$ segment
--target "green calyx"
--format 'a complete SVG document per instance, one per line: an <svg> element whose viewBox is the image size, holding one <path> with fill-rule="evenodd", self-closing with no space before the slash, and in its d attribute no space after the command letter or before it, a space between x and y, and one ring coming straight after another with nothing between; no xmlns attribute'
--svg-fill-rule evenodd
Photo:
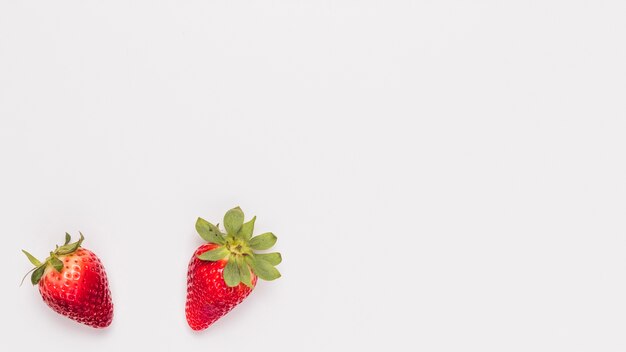
<svg viewBox="0 0 626 352"><path fill-rule="evenodd" d="M267 253L259 253L255 251L270 249L277 241L276 236L270 232L253 237L254 225L256 220L256 216L244 223L244 214L240 207L230 209L225 215L223 221L226 233L222 232L218 227L201 218L197 218L196 229L199 234L205 241L219 245L218 247L198 255L198 259L205 261L217 261L225 259L228 261L223 271L224 280L229 287L234 287L242 283L252 288L252 279L251 272L261 279L269 281L278 279L281 275L275 267L283 260L279 252Z"/></svg>
<svg viewBox="0 0 626 352"><path fill-rule="evenodd" d="M71 237L68 232L65 235L65 243L61 246L57 245L54 251L50 252L50 255L42 262L26 251L22 250L28 259L35 267L26 274L22 280L22 284L27 275L32 272L31 279L31 283L34 285L38 284L42 277L46 269L49 265L57 271L61 272L63 268L63 262L57 257L70 254L79 249L84 239L83 233L80 233L80 239L72 244L71 242Z"/></svg>

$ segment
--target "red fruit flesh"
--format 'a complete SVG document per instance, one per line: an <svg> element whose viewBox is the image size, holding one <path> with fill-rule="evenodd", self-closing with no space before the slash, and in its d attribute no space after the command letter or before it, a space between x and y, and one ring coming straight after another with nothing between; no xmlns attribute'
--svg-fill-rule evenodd
<svg viewBox="0 0 626 352"><path fill-rule="evenodd" d="M250 294L257 282L257 277L252 272L252 288L247 286L242 283L234 287L228 287L224 280L222 272L227 262L225 259L217 261L201 261L197 256L218 246L212 243L208 243L201 246L197 249L192 257L188 267L187 288L186 316L189 326L194 330L201 330L205 329L220 318L229 312L246 298Z"/></svg>
<svg viewBox="0 0 626 352"><path fill-rule="evenodd" d="M97 328L104 328L111 324L113 317L113 306L107 278L103 265L97 256L87 249L79 248L76 252L58 258L65 264L60 273L51 267L48 267L39 284L39 289L44 302L58 313L76 321Z"/></svg>

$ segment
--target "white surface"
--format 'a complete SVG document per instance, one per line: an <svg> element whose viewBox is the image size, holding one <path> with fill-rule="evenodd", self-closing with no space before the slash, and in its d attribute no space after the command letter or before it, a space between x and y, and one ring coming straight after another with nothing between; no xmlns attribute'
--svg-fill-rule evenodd
<svg viewBox="0 0 626 352"><path fill-rule="evenodd" d="M1 348L61 351L73 340L97 351L137 349L154 351L221 350L228 348L280 351L360 350L467 351L626 351L626 220L626 104L626 5L621 1L468 2L464 1L278 1L1 1L0 8L0 206L4 267L0 304ZM280 237L276 248L284 254L281 280L261 284L243 304L204 333L192 334L184 318L187 261L200 242L193 228L197 215L218 222L225 211L239 203L248 215L258 215L257 231L272 230ZM98 253L108 270L115 303L115 319L109 330L93 331L56 315L44 305L34 288L16 285L30 265L19 251L24 247L41 257L69 231L75 234L80 230L87 236L84 246Z"/></svg>

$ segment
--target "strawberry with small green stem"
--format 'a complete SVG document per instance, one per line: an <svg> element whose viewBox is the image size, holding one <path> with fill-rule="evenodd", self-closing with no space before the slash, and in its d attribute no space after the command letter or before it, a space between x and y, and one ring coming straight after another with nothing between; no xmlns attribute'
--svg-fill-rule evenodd
<svg viewBox="0 0 626 352"><path fill-rule="evenodd" d="M106 273L100 260L93 252L81 247L84 238L81 232L78 242L71 243L71 236L66 232L64 245L56 247L43 262L39 260L25 250L23 252L35 267L32 271L31 283L39 286L39 290L44 302L56 312L80 323L97 328L105 328L111 324L113 317L113 306Z"/></svg>
<svg viewBox="0 0 626 352"><path fill-rule="evenodd" d="M188 265L186 316L189 326L194 330L201 330L205 329L230 311L250 294L256 285L258 278L269 281L277 279L281 276L276 267L282 260L280 253L259 253L255 251L270 249L276 242L277 238L270 232L252 237L256 216L244 224L244 212L237 207L228 211L224 217L224 227L227 233L222 233L218 227L201 218L197 218L196 229L198 233L207 243L197 248Z"/></svg>

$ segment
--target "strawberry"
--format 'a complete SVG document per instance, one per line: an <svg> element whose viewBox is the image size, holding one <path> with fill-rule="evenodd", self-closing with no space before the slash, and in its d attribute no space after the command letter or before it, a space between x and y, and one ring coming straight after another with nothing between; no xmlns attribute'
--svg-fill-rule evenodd
<svg viewBox="0 0 626 352"><path fill-rule="evenodd" d="M101 261L93 252L81 247L84 238L82 234L78 242L70 243L71 239L70 235L66 233L64 245L55 249L45 261L41 262L29 253L23 250L24 253L35 267L32 271L31 280L33 285L39 284L39 291L45 303L56 312L78 322L96 328L105 328L111 324L113 316L113 306L106 273Z"/></svg>
<svg viewBox="0 0 626 352"><path fill-rule="evenodd" d="M275 243L277 239L271 231L252 238L256 216L244 224L244 213L237 207L228 211L224 217L225 234L216 226L199 217L195 225L198 233L207 243L197 248L192 257L188 266L186 312L187 323L194 330L201 330L205 329L230 311L250 294L256 285L258 278L265 280L275 280L281 276L276 267L282 260L280 253L256 253L255 250L265 250L271 248Z"/></svg>

